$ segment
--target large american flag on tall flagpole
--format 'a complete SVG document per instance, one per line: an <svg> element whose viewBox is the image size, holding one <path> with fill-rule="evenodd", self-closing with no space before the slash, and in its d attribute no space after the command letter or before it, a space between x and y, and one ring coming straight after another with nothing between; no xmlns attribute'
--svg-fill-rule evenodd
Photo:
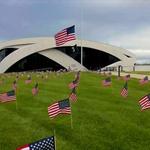
<svg viewBox="0 0 150 150"><path fill-rule="evenodd" d="M67 28L66 28L62 30L55 35L56 46L60 46L64 44L69 41L75 40L76 39L75 34L75 25L72 26Z"/></svg>
<svg viewBox="0 0 150 150"><path fill-rule="evenodd" d="M54 118L56 116L60 114L71 114L71 109L69 99L66 99L59 101L53 104L48 107L48 114L50 118Z"/></svg>
<svg viewBox="0 0 150 150"><path fill-rule="evenodd" d="M150 94L147 95L143 97L139 100L139 103L141 107L141 110L149 109L150 107Z"/></svg>

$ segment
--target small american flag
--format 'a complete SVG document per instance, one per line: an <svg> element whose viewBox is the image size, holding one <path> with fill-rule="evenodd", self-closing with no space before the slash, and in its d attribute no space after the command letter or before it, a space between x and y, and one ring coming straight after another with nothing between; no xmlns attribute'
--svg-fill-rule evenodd
<svg viewBox="0 0 150 150"><path fill-rule="evenodd" d="M127 81L122 89L120 94L122 95L120 96L127 97L128 95L128 84Z"/></svg>
<svg viewBox="0 0 150 150"><path fill-rule="evenodd" d="M150 94L147 95L143 97L139 100L139 103L141 107L141 110L149 109L150 107Z"/></svg>
<svg viewBox="0 0 150 150"><path fill-rule="evenodd" d="M107 78L106 79L102 81L103 86L110 86L111 84L111 78L109 77Z"/></svg>
<svg viewBox="0 0 150 150"><path fill-rule="evenodd" d="M32 90L32 94L34 95L37 95L39 91L38 87L38 83L37 82Z"/></svg>
<svg viewBox="0 0 150 150"><path fill-rule="evenodd" d="M3 103L13 101L17 100L16 99L15 91L13 90L11 91L10 91L0 94L0 102Z"/></svg>
<svg viewBox="0 0 150 150"><path fill-rule="evenodd" d="M78 85L76 80L75 80L70 83L68 84L70 85L68 85L70 89L76 88Z"/></svg>
<svg viewBox="0 0 150 150"><path fill-rule="evenodd" d="M26 79L25 82L27 84L28 84L32 82L31 77L28 77L27 81Z"/></svg>
<svg viewBox="0 0 150 150"><path fill-rule="evenodd" d="M76 89L77 88L73 88L71 94L69 96L69 100L76 101L77 100Z"/></svg>
<svg viewBox="0 0 150 150"><path fill-rule="evenodd" d="M71 109L69 99L66 99L59 101L53 104L48 107L48 113L49 117L53 118L58 115L61 114L71 114Z"/></svg>
<svg viewBox="0 0 150 150"><path fill-rule="evenodd" d="M75 76L75 81L78 82L79 82L80 78L80 71L78 71Z"/></svg>
<svg viewBox="0 0 150 150"><path fill-rule="evenodd" d="M145 84L148 83L148 76L146 76L138 82L141 84Z"/></svg>
<svg viewBox="0 0 150 150"><path fill-rule="evenodd" d="M57 46L63 45L64 44L69 41L75 40L76 39L75 34L75 27L73 24L73 26L66 28L59 32L55 35L56 45Z"/></svg>
<svg viewBox="0 0 150 150"><path fill-rule="evenodd" d="M17 150L55 150L55 140L54 136L50 136L52 137L45 138L30 144L27 144L16 149Z"/></svg>
<svg viewBox="0 0 150 150"><path fill-rule="evenodd" d="M17 87L17 85L16 80L15 80L12 85L13 90L16 91Z"/></svg>
<svg viewBox="0 0 150 150"><path fill-rule="evenodd" d="M124 79L126 81L128 81L130 78L130 74L129 74L125 76Z"/></svg>

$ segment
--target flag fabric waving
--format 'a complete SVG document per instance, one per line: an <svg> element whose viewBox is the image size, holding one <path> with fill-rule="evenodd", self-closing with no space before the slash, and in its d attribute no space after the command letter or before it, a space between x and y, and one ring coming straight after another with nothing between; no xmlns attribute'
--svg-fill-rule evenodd
<svg viewBox="0 0 150 150"><path fill-rule="evenodd" d="M75 82L79 83L80 77L80 71L78 71L75 76Z"/></svg>
<svg viewBox="0 0 150 150"><path fill-rule="evenodd" d="M69 41L75 40L76 39L75 34L75 25L72 26L67 28L66 28L59 32L55 35L56 46L59 46L64 44Z"/></svg>
<svg viewBox="0 0 150 150"><path fill-rule="evenodd" d="M32 89L32 93L33 95L37 95L39 91L38 87L38 83L36 83L34 88Z"/></svg>
<svg viewBox="0 0 150 150"><path fill-rule="evenodd" d="M111 78L109 77L107 78L106 79L102 81L103 86L110 86L111 84Z"/></svg>
<svg viewBox="0 0 150 150"><path fill-rule="evenodd" d="M146 76L138 82L141 84L145 84L148 83L148 76Z"/></svg>
<svg viewBox="0 0 150 150"><path fill-rule="evenodd" d="M17 87L17 85L16 80L15 80L12 85L13 90L16 91Z"/></svg>
<svg viewBox="0 0 150 150"><path fill-rule="evenodd" d="M13 101L17 100L16 99L15 91L13 90L11 91L10 91L0 94L0 102L3 103Z"/></svg>
<svg viewBox="0 0 150 150"><path fill-rule="evenodd" d="M25 82L27 84L28 84L32 82L31 77L28 77L27 81L26 79Z"/></svg>
<svg viewBox="0 0 150 150"><path fill-rule="evenodd" d="M126 81L128 81L130 78L130 74L129 74L125 76L124 79Z"/></svg>
<svg viewBox="0 0 150 150"><path fill-rule="evenodd" d="M78 85L76 80L75 80L70 83L68 84L70 85L68 85L70 89L76 88Z"/></svg>
<svg viewBox="0 0 150 150"><path fill-rule="evenodd" d="M73 88L69 96L69 100L76 101L77 100L76 89L77 88Z"/></svg>
<svg viewBox="0 0 150 150"><path fill-rule="evenodd" d="M120 94L122 95L120 96L127 97L128 95L128 84L127 81L122 89Z"/></svg>
<svg viewBox="0 0 150 150"><path fill-rule="evenodd" d="M69 99L66 99L59 101L53 104L48 107L48 113L49 117L53 118L58 115L61 114L71 114L71 109Z"/></svg>
<svg viewBox="0 0 150 150"><path fill-rule="evenodd" d="M30 144L27 144L16 149L17 150L55 150L55 140L54 136L50 136L52 137L45 138Z"/></svg>
<svg viewBox="0 0 150 150"><path fill-rule="evenodd" d="M141 107L141 110L149 109L150 107L150 94L147 95L143 97L139 100L139 103Z"/></svg>

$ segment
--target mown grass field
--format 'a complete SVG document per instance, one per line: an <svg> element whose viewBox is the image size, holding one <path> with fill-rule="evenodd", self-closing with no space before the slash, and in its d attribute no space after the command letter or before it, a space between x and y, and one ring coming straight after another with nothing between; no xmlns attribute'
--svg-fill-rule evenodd
<svg viewBox="0 0 150 150"><path fill-rule="evenodd" d="M141 112L138 102L141 97L150 92L150 82L146 85L140 86L137 79L131 79L129 82L129 94L128 98L122 98L120 95L120 91L123 86L124 82L123 80L119 80L114 76L112 79L112 87L103 87L100 82L106 77L93 73L81 73L80 85L77 90L78 96L78 102L72 103L72 107L73 129L71 129L70 122L70 115L61 115L51 121L49 117L48 118L47 107L55 101L66 98L70 92L68 85L74 78L74 73L67 73L57 76L52 73L47 80L43 79L35 74L33 75L33 82L27 85L23 82L27 77L25 75L18 80L17 101L0 105L0 150L14 150L18 147L25 144L34 142L40 139L53 135L53 132L55 128L57 140L56 139L57 146L57 150L150 150L150 110L148 110ZM9 91L16 76L12 76L5 79L4 83L0 84L0 92ZM39 94L36 96L32 96L31 90L37 80L39 83Z"/></svg>

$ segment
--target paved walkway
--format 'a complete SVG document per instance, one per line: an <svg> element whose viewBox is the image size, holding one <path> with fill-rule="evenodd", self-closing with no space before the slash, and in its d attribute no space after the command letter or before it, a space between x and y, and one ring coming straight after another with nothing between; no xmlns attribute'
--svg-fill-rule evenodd
<svg viewBox="0 0 150 150"><path fill-rule="evenodd" d="M142 79L146 76L148 76L149 80L150 79L150 75L144 75L140 74L126 73L122 72L121 71L120 76L125 76L129 74L130 74L130 77L133 78ZM112 72L111 71L112 75L116 75L117 77L118 73L119 72Z"/></svg>

